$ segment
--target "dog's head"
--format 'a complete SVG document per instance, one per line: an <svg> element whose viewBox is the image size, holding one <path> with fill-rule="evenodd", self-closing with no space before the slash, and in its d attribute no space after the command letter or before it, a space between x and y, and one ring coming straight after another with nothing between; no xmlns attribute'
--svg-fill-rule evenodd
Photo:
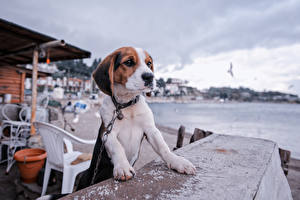
<svg viewBox="0 0 300 200"><path fill-rule="evenodd" d="M98 66L96 70L93 73L93 77L96 83L101 90L106 94L112 96L115 83L121 84L128 90L134 92L147 92L148 96L154 86L153 61L150 55L145 51L139 48L127 47L123 47L116 50L105 58Z"/></svg>

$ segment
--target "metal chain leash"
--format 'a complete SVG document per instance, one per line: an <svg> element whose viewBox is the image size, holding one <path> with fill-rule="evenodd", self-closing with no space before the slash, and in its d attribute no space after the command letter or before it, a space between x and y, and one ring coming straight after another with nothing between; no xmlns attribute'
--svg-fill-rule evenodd
<svg viewBox="0 0 300 200"><path fill-rule="evenodd" d="M97 160L96 166L94 170L93 176L91 181L91 185L93 185L96 177L97 171L98 173L98 169L102 156L102 154L105 144L106 141L108 136L112 130L114 123L116 119L121 113L122 115L121 110L117 109L113 112L113 116L112 119L106 128L105 132L103 133L102 140L102 145L101 145L99 154Z"/></svg>

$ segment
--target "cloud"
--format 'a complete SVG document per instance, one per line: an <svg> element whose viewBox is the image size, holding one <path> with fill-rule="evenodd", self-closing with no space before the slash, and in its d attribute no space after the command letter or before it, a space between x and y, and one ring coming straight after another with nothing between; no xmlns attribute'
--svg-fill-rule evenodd
<svg viewBox="0 0 300 200"><path fill-rule="evenodd" d="M222 87L220 86L241 87L239 86L249 87L260 91L267 90L278 90L284 92L295 93L300 94L300 81L299 77L300 71L300 58L297 53L300 52L300 42L299 44L280 47L270 49L262 48L258 48L246 50L239 50L231 51L210 56L200 57L195 59L194 63L186 66L180 70L172 70L172 72L164 73L158 72L156 77L171 77L189 80L190 84L199 88L207 88L211 86ZM233 64L233 72L235 76L232 78L227 72L230 66L231 61ZM175 66L168 66L167 68L173 69ZM289 87L292 83L295 87L289 88Z"/></svg>
<svg viewBox="0 0 300 200"><path fill-rule="evenodd" d="M133 45L145 48L152 54L156 61L164 65L178 63L183 66L192 63L195 57L239 49L246 49L260 47L274 47L299 42L300 26L299 17L300 1L276 1L268 0L262 1L258 0L249 2L228 0L218 1L191 1L187 2L170 0L162 1L108 1L101 2L97 1L51 1L43 2L28 0L26 1L9 1L0 8L1 16L34 29L66 40L92 51L94 57L102 57L114 49L124 45Z"/></svg>
<svg viewBox="0 0 300 200"><path fill-rule="evenodd" d="M186 1L176 0L169 0L161 1L157 0L147 1L134 0L130 1L98 1L94 0L88 1L38 1L32 0L20 1L8 1L0 7L0 14L3 18L52 36L63 39L70 43L92 52L93 58L103 57L121 46L135 46L145 48L154 59L154 63L159 67L158 71L168 73L174 71L178 72L186 70L200 58L206 60L220 56L233 56L219 59L226 60L226 63L218 63L219 71L223 69L236 55L231 52L250 52L258 56L267 55L268 51L300 43L300 1L294 0L279 1L271 0L260 0L246 1L224 0L219 1L197 0ZM264 72L273 69L259 63L269 58L248 60L246 54L241 54L246 60L243 66L249 66L249 70L245 67L245 71L250 70L254 66ZM280 62L281 55L277 55L277 63L283 62L282 66L295 65L285 55ZM219 77L224 84L228 84L228 78ZM236 81L239 85L242 81ZM244 81L245 84L251 83ZM215 75L211 73L206 75Z"/></svg>

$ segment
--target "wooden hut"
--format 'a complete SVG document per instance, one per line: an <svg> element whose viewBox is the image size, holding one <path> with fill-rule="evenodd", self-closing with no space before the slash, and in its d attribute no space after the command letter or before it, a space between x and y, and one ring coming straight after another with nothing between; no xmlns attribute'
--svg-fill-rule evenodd
<svg viewBox="0 0 300 200"><path fill-rule="evenodd" d="M33 53L36 48L45 43L57 40L57 39L26 28L16 24L12 23L0 18L0 97L7 93L12 95L11 103L21 103L24 99L24 82L26 77L32 77L32 70L24 68L24 64L33 64ZM46 59L50 59L51 61L55 61L73 59L81 59L90 57L91 53L66 43L64 46L57 46L43 51L39 49L39 54L47 54L43 56L39 56L38 62L46 62ZM38 71L38 76L48 76L50 73Z"/></svg>
<svg viewBox="0 0 300 200"><path fill-rule="evenodd" d="M20 64L32 64L32 83L31 124L35 121L37 90L38 64L40 62L44 62L74 59L90 58L91 53L66 43L62 40L58 40L54 38L12 23L0 18L0 70L2 79L8 79L2 81L0 84L0 94L13 93L13 98L12 102L22 102L24 95L24 81L27 74L18 69ZM34 134L35 130L33 126L31 126L31 133ZM12 84L16 84L16 89Z"/></svg>
<svg viewBox="0 0 300 200"><path fill-rule="evenodd" d="M4 66L0 66L0 96L4 96L6 94L11 94L11 103L22 103L24 100L24 88L25 78L31 78L32 74L32 70L22 67L6 65ZM50 73L39 71L38 74L39 77L45 77L51 75Z"/></svg>

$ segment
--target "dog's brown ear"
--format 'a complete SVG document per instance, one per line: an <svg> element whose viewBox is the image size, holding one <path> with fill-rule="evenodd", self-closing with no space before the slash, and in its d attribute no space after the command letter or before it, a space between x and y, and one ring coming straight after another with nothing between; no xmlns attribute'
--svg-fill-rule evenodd
<svg viewBox="0 0 300 200"><path fill-rule="evenodd" d="M106 57L98 66L93 73L93 77L97 85L101 91L110 96L112 96L113 92L114 74L114 70L117 58L119 54L118 52L114 52Z"/></svg>

